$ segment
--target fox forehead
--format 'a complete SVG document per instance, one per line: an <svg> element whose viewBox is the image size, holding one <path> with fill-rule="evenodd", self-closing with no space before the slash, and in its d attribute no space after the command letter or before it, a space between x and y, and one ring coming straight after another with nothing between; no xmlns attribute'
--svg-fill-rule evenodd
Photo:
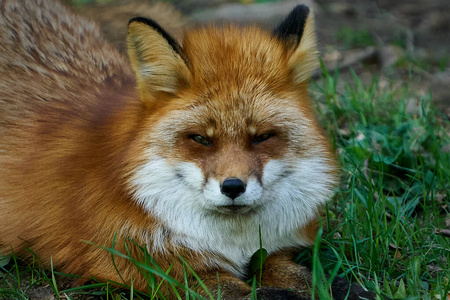
<svg viewBox="0 0 450 300"><path fill-rule="evenodd" d="M216 27L212 26L191 31L186 34L183 41L183 47L188 63L193 75L192 84L201 88L206 85L212 89L229 88L236 85L251 88L258 86L265 86L274 89L278 88L283 89L290 85L287 63L287 52L281 41L270 33L257 27L240 28L232 25L224 27Z"/></svg>

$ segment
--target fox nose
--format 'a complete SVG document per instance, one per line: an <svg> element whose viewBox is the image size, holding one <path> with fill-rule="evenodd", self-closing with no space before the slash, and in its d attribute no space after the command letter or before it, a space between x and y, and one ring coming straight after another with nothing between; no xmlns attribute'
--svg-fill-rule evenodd
<svg viewBox="0 0 450 300"><path fill-rule="evenodd" d="M234 200L236 198L245 192L246 188L246 186L244 182L238 178L228 178L223 181L223 182L221 186L221 193L225 195Z"/></svg>

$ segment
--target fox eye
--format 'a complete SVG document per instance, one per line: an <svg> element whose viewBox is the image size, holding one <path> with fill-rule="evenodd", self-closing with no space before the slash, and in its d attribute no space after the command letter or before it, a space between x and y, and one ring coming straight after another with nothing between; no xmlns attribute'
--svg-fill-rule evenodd
<svg viewBox="0 0 450 300"><path fill-rule="evenodd" d="M267 140L274 135L270 133L264 133L266 134L259 135L254 137L251 144L256 145L263 142Z"/></svg>
<svg viewBox="0 0 450 300"><path fill-rule="evenodd" d="M211 147L212 145L212 143L206 138L200 135L191 135L190 138L196 142L203 145L207 147Z"/></svg>

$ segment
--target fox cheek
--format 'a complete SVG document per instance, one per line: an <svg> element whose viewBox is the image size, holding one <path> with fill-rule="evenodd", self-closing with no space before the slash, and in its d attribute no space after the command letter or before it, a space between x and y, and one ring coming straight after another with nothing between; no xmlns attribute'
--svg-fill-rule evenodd
<svg viewBox="0 0 450 300"><path fill-rule="evenodd" d="M182 180L185 184L194 189L199 191L203 188L205 181L205 177L203 173L202 169L193 163L179 163L176 167L176 176Z"/></svg>
<svg viewBox="0 0 450 300"><path fill-rule="evenodd" d="M282 178L287 176L289 172L290 171L286 169L286 165L277 160L270 160L266 165L264 169L263 174L261 181L262 185L267 188L273 185Z"/></svg>

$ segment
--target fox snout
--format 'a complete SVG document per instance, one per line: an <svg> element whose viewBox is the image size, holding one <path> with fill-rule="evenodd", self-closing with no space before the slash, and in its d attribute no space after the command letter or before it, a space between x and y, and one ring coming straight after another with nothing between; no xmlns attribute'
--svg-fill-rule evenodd
<svg viewBox="0 0 450 300"><path fill-rule="evenodd" d="M252 185L255 185L253 181L249 181L249 187L247 190L247 183L239 178L235 177L227 177L220 185L220 191L222 195L227 197L223 197L222 204L217 205L216 210L221 212L227 214L245 213L254 209L256 205L255 201L257 201L261 194L257 192L255 194L255 186L253 186L253 196L252 193Z"/></svg>
<svg viewBox="0 0 450 300"><path fill-rule="evenodd" d="M246 189L246 185L241 179L237 178L226 178L222 183L220 189L221 187L221 193L225 195L233 200L235 199L244 193Z"/></svg>
<svg viewBox="0 0 450 300"><path fill-rule="evenodd" d="M251 176L247 178L244 176L230 176L223 179L219 179L212 177L206 180L206 183L203 189L203 193L205 201L203 206L207 209L224 213L241 213L255 209L260 206L260 203L263 192L262 185L258 179Z"/></svg>

